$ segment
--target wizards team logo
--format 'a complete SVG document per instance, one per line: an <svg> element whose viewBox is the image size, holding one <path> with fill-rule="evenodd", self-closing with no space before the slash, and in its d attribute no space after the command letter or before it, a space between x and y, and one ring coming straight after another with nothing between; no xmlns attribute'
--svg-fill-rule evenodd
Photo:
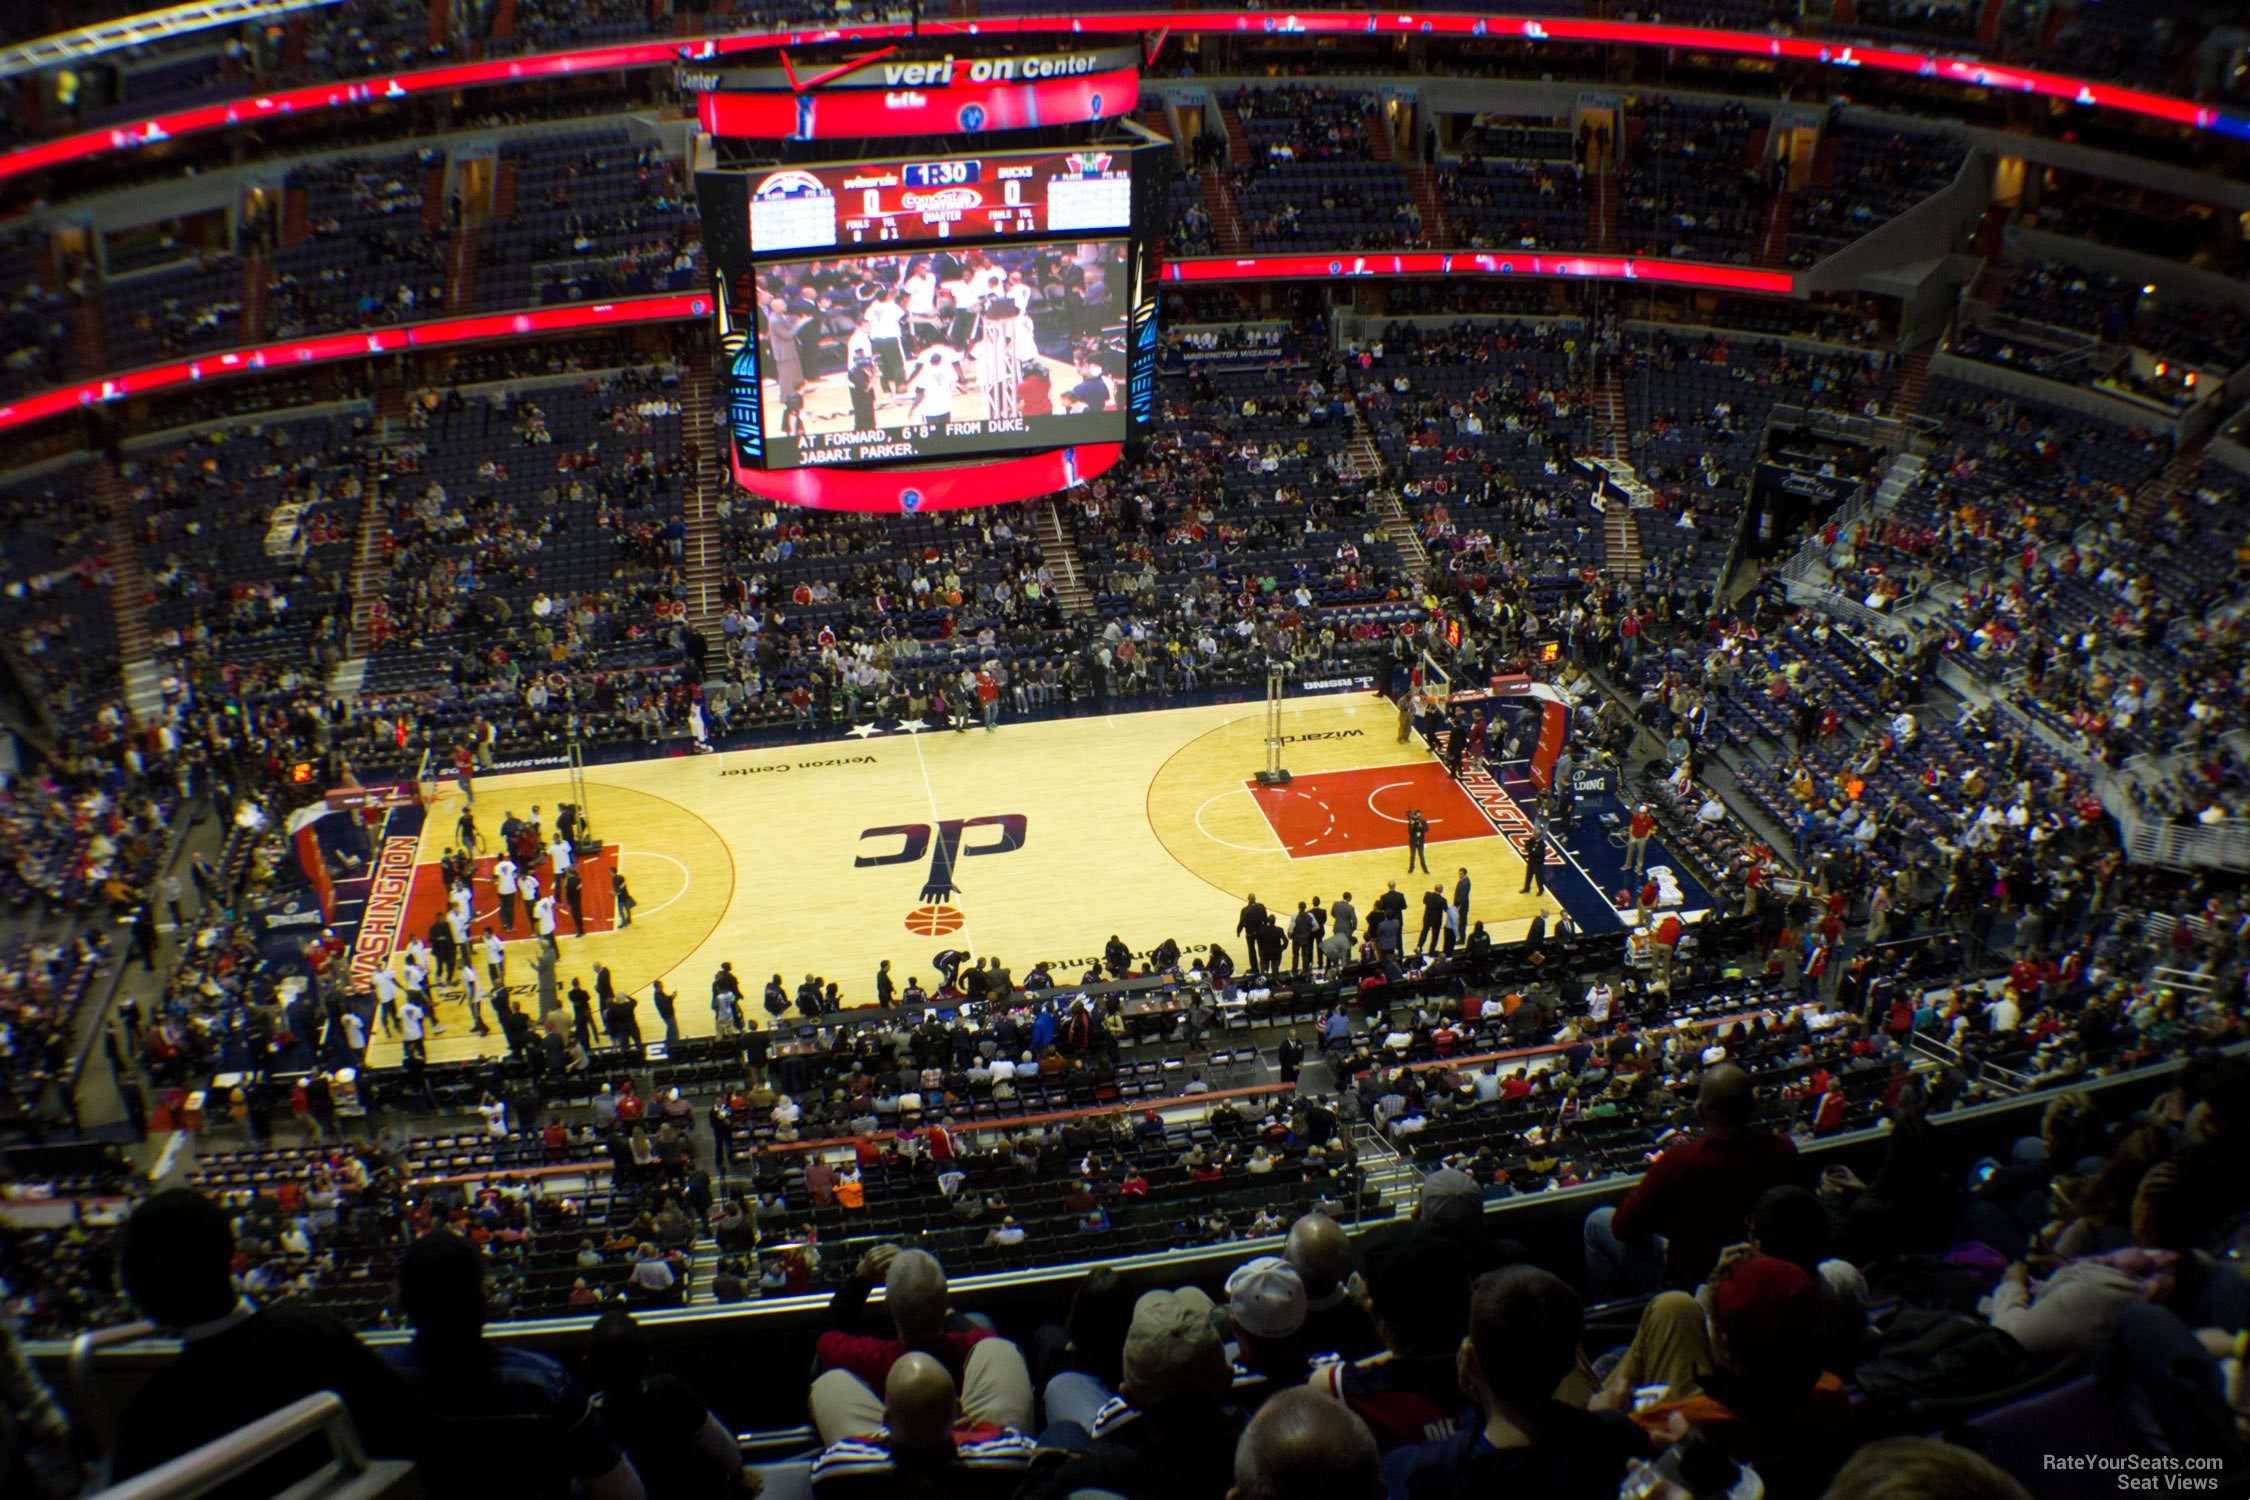
<svg viewBox="0 0 2250 1500"><path fill-rule="evenodd" d="M954 899L963 892L956 873L960 859L1012 853L1025 847L1028 821L1024 814L1000 814L967 819L945 819L935 824L890 825L862 830L859 840L863 850L872 842L878 846L876 852L855 855L855 869L914 863L927 857L929 862L918 905L904 919L907 929L919 936L940 936L959 930L965 921ZM880 847L895 839L896 847Z"/></svg>

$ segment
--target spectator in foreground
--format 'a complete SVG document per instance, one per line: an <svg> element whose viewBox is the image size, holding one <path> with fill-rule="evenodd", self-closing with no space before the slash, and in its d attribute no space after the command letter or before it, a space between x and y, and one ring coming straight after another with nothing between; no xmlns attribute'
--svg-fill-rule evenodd
<svg viewBox="0 0 2250 1500"><path fill-rule="evenodd" d="M1899 1437L1877 1440L1859 1449L1836 1475L1823 1500L2032 1500L2029 1491L1981 1455L1932 1438Z"/></svg>
<svg viewBox="0 0 2250 1500"><path fill-rule="evenodd" d="M1652 1292L1666 1285L1690 1289L1706 1278L1768 1188L1793 1182L1799 1173L1796 1147L1786 1136L1754 1128L1756 1097L1749 1073L1733 1063L1721 1063L1702 1074L1695 1107L1702 1134L1665 1148L1621 1205L1594 1209L1585 1221L1584 1236L1589 1293L1598 1300Z"/></svg>
<svg viewBox="0 0 2250 1500"><path fill-rule="evenodd" d="M1456 1359L1462 1330L1468 1321L1470 1281L1458 1246L1422 1227L1377 1246L1369 1253L1366 1276L1375 1323L1386 1352L1354 1362L1323 1364L1314 1370L1308 1385L1350 1406L1366 1421L1384 1451L1454 1431L1467 1401L1457 1382Z"/></svg>
<svg viewBox="0 0 2250 1500"><path fill-rule="evenodd" d="M1355 1414L1312 1391L1301 1387L1274 1394L1247 1426L1234 1454L1234 1486L1228 1500L1294 1500L1316 1494L1331 1500L1374 1500L1383 1493L1378 1454L1372 1434Z"/></svg>
<svg viewBox="0 0 2250 1500"><path fill-rule="evenodd" d="M1621 1415L1590 1412L1557 1399L1557 1390L1575 1377L1583 1326L1582 1302L1570 1285L1543 1269L1520 1265L1486 1275L1473 1287L1468 1336L1460 1343L1458 1381L1483 1420L1443 1439L1396 1448L1383 1463L1391 1500L1454 1500L1505 1494L1537 1495L1546 1500L1610 1500L1631 1461L1653 1451L1646 1437Z"/></svg>
<svg viewBox="0 0 2250 1500"><path fill-rule="evenodd" d="M876 1431L882 1426L883 1398L892 1365L911 1352L931 1355L955 1381L963 1414L974 1423L1021 1432L1033 1425L1033 1398L1027 1366L1017 1346L986 1328L949 1318L947 1277L937 1258L923 1251L880 1246L867 1252L852 1276L830 1301L829 1328L816 1341L816 1361L823 1372L813 1383L809 1402L814 1424L825 1444ZM882 1284L892 1331L889 1336L857 1334L869 1294Z"/></svg>
<svg viewBox="0 0 2250 1500"><path fill-rule="evenodd" d="M219 1206L192 1189L174 1188L153 1195L134 1211L124 1231L119 1269L126 1293L144 1316L181 1340L182 1349L141 1388L125 1411L111 1475L116 1481L140 1475L316 1391L332 1390L343 1400L367 1450L378 1457L411 1457L406 1390L395 1373L330 1315L288 1299L260 1309L237 1292L232 1273L236 1245L229 1219ZM326 1462L326 1440L313 1437L208 1494L244 1499L274 1495Z"/></svg>
<svg viewBox="0 0 2250 1500"><path fill-rule="evenodd" d="M1015 1492L1031 1462L1036 1445L1024 1434L962 1419L952 1376L938 1359L916 1351L894 1361L886 1378L882 1422L878 1430L830 1444L813 1464L810 1477L815 1494L825 1499L888 1500L934 1496L950 1500L1003 1500Z"/></svg>
<svg viewBox="0 0 2250 1500"><path fill-rule="evenodd" d="M632 1463L650 1500L718 1500L738 1491L742 1469L740 1448L733 1434L710 1413L702 1397L678 1377L655 1371L651 1340L626 1310L614 1306L597 1320L590 1335L586 1364L602 1429Z"/></svg>
<svg viewBox="0 0 2250 1500"><path fill-rule="evenodd" d="M1842 1381L1821 1369L1822 1305L1816 1278L1800 1267L1771 1256L1755 1255L1723 1264L1713 1276L1713 1302L1707 1335L1700 1306L1683 1294L1666 1293L1650 1304L1642 1331L1661 1305L1679 1310L1666 1333L1666 1346L1703 1373L1689 1378L1683 1369L1651 1371L1651 1383L1667 1383L1662 1399L1634 1413L1634 1421L1652 1435L1670 1437L1683 1425L1700 1431L1759 1474L1768 1495L1814 1494L1828 1481L1847 1446L1839 1425L1848 1403Z"/></svg>
<svg viewBox="0 0 2250 1500"><path fill-rule="evenodd" d="M1307 1317L1300 1339L1308 1355L1350 1361L1380 1352L1382 1345L1371 1318L1357 1293L1352 1242L1340 1224L1326 1214L1308 1213L1291 1225L1284 1256L1296 1268L1307 1292Z"/></svg>
<svg viewBox="0 0 2250 1500"><path fill-rule="evenodd" d="M1122 1383L1122 1355L1136 1299L1128 1283L1114 1269L1104 1266L1090 1270L1075 1290L1065 1326L1042 1328L1037 1342L1043 1407L1050 1422L1074 1421L1089 1430L1095 1415Z"/></svg>
<svg viewBox="0 0 2250 1500"><path fill-rule="evenodd" d="M1084 1449L1025 1492L1025 1500L1058 1500L1082 1491L1107 1491L1130 1500L1222 1500L1228 1491L1242 1420L1227 1404L1233 1376L1213 1320L1213 1303L1200 1290L1148 1291L1138 1299L1124 1345L1122 1390L1096 1414L1090 1433L1061 1423L1043 1436L1042 1446Z"/></svg>
<svg viewBox="0 0 2250 1500"><path fill-rule="evenodd" d="M1263 1401L1279 1390L1303 1385L1310 1368L1300 1340L1307 1307L1301 1278L1287 1259L1262 1255L1238 1267L1227 1277L1225 1311L1234 1336L1232 1360L1237 1369L1236 1398L1247 1406Z"/></svg>
<svg viewBox="0 0 2250 1500"><path fill-rule="evenodd" d="M582 1496L586 1500L642 1500L644 1490L633 1465L604 1431L600 1417L575 1378L556 1360L517 1345L488 1343L482 1336L486 1302L482 1256L474 1244L443 1228L418 1239L401 1260L399 1298L415 1334L411 1344L387 1351L393 1365L404 1375L416 1406L408 1420L429 1457L417 1472L431 1496Z"/></svg>

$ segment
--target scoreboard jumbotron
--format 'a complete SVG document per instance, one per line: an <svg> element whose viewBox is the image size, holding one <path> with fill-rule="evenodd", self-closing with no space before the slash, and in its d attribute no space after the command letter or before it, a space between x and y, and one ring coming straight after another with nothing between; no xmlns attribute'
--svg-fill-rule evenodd
<svg viewBox="0 0 2250 1500"><path fill-rule="evenodd" d="M756 178L750 188L750 240L754 253L893 243L1055 235L1131 227L1131 177L1125 153L1087 148L1075 151L982 154L964 157L778 168Z"/></svg>
<svg viewBox="0 0 2250 1500"><path fill-rule="evenodd" d="M1007 503L1086 483L1115 465L1154 429L1159 261L1173 144L1127 118L1138 108L1141 47L1129 44L1009 47L962 58L923 42L853 51L841 39L784 49L776 66L699 70L697 200L715 296L721 386L715 415L735 482L759 496L815 507L912 511Z"/></svg>

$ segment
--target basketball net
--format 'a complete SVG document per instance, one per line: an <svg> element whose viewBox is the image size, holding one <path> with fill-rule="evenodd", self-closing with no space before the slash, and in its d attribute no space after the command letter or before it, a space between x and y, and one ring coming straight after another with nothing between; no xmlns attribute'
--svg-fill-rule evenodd
<svg viewBox="0 0 2250 1500"><path fill-rule="evenodd" d="M1021 418L1019 385L1023 371L1016 321L1020 314L1011 300L996 298L1004 307L981 314L974 346L978 377L985 401L987 420Z"/></svg>
<svg viewBox="0 0 2250 1500"><path fill-rule="evenodd" d="M1434 711L1448 708L1453 687L1449 671L1425 648L1420 654L1419 664L1423 695L1426 705Z"/></svg>

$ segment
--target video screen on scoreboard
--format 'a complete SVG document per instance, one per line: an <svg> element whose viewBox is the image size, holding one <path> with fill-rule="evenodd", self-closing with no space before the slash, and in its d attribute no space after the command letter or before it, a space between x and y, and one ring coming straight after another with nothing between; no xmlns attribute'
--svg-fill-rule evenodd
<svg viewBox="0 0 2250 1500"><path fill-rule="evenodd" d="M1130 285L1127 241L1104 240L918 251L761 263L755 268L761 425L766 468L950 457L1007 449L1121 441L1126 435L1127 322Z"/></svg>
<svg viewBox="0 0 2250 1500"><path fill-rule="evenodd" d="M1130 228L1131 188L1127 153L1091 148L1079 151L1027 153L774 169L752 179L749 191L750 245L756 254L986 237L1040 237Z"/></svg>

